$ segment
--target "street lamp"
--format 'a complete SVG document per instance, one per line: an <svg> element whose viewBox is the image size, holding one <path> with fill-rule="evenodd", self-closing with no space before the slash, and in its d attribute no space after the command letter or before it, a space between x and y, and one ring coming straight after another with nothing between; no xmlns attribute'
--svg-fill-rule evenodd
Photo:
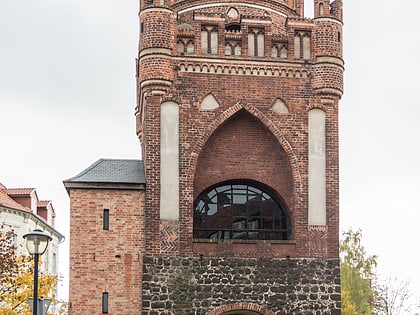
<svg viewBox="0 0 420 315"><path fill-rule="evenodd" d="M47 248L49 243L53 238L47 234L39 229L35 229L33 232L23 235L23 238L26 239L26 247L29 253L34 256L34 272L33 305L33 315L38 315L38 267L39 255L44 254Z"/></svg>

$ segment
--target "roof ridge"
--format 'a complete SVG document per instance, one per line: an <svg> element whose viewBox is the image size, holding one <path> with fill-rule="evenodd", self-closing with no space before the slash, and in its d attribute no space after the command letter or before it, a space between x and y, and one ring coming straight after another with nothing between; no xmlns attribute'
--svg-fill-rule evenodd
<svg viewBox="0 0 420 315"><path fill-rule="evenodd" d="M39 200L37 204L37 206L44 204L47 204L52 203L52 200Z"/></svg>
<svg viewBox="0 0 420 315"><path fill-rule="evenodd" d="M5 188L3 191L10 195L10 194L13 195L13 194L22 195L20 194L26 195L32 193L34 190L36 193L36 188Z"/></svg>
<svg viewBox="0 0 420 315"><path fill-rule="evenodd" d="M101 160L104 161L110 161L114 160L115 162L115 160L122 161L144 161L140 159L136 159L132 158L131 159L119 158L101 158L97 161Z"/></svg>

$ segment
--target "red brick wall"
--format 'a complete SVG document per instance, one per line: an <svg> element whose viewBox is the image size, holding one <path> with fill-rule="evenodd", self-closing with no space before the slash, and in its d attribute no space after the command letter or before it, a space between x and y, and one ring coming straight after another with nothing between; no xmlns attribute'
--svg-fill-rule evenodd
<svg viewBox="0 0 420 315"><path fill-rule="evenodd" d="M42 217L47 223L48 221L48 210L45 208L37 208L37 212L38 216Z"/></svg>
<svg viewBox="0 0 420 315"><path fill-rule="evenodd" d="M143 238L144 226L143 216L144 198L144 191L126 190L72 189L70 193L70 288L69 295L70 309L69 314L102 314L102 292L109 292L109 314L137 314L141 304L141 257L144 246ZM110 214L109 225L109 230L103 230L103 222L102 217L104 209L109 209Z"/></svg>
<svg viewBox="0 0 420 315"><path fill-rule="evenodd" d="M12 197L12 199L21 205L30 209L32 208L32 197L28 196L20 197L15 197L16 196Z"/></svg>
<svg viewBox="0 0 420 315"><path fill-rule="evenodd" d="M194 199L204 190L208 187L223 181L234 179L246 179L255 180L271 187L281 196L285 203L290 208L294 208L293 199L293 185L290 185L293 181L290 167L287 156L283 149L268 129L264 126L250 114L245 111L240 111L213 133L201 151L196 170L196 174L194 180Z"/></svg>
<svg viewBox="0 0 420 315"><path fill-rule="evenodd" d="M322 256L335 257L337 253L337 243L338 237L333 226L338 227L338 190L336 186L338 173L337 128L338 117L336 103L322 107L321 100L316 98L310 99L312 92L309 78L305 79L242 76L212 75L182 73L179 77L180 86L178 90L188 89L187 97L180 94L181 112L180 118L181 158L181 202L180 237L182 244L180 248L187 252L197 252L191 248L192 214L194 198L206 188L220 181L235 178L250 178L269 185L284 199L290 210L295 246L289 246L284 250L279 246L274 246L265 255L276 257L282 256L305 257L311 256L308 245L307 192L307 110L313 106L318 106L327 111L328 153L328 197L329 220L334 217L329 235L329 247L326 243L327 236L323 239ZM213 111L199 111L199 102L208 92L213 92L221 106ZM279 115L270 109L276 98L282 98L292 113ZM234 250L249 255L260 255L260 251L252 251L252 246L247 244L248 249ZM218 82L223 82L223 89L217 89ZM198 100L191 103L188 98ZM192 187L192 177L196 185ZM242 108L250 113L241 112ZM228 115L233 115L228 119L224 119Z"/></svg>
<svg viewBox="0 0 420 315"><path fill-rule="evenodd" d="M339 210L338 137L338 104L343 88L342 35L342 0L333 1L331 14L328 18L316 17L313 21L302 18L303 0L271 1L255 1L238 9L245 19L238 37L242 39L242 56L224 56L225 21L221 20L231 5L240 6L237 1L227 0L223 7L218 0L156 1L141 0L140 12L140 38L138 68L138 106L136 110L137 132L142 143L146 182L146 191L83 189L71 189L70 298L70 314L101 314L101 292L108 292L110 314L139 314L141 309L142 259L143 252L152 260L166 256L196 256L253 258L331 258L338 263ZM220 181L239 178L256 180L269 186L283 199L288 208L292 224L292 239L287 241L225 241L193 240L193 200L206 188ZM161 222L159 214L160 199L160 106L165 100L179 103L180 205L179 222ZM308 226L308 111L315 106L326 111L326 132L327 226ZM201 55L200 31L202 23L217 25L220 32L218 55ZM249 27L263 28L265 35L265 57L247 57L247 31ZM176 53L176 43L178 36L177 23L191 23L196 52L192 55ZM301 30L311 33L311 60L294 59L294 33ZM271 44L286 41L288 46L288 57L282 60L271 57ZM201 100L210 93L214 95L220 106L212 111L200 110ZM287 106L289 113L278 114L270 109L277 99L281 99ZM102 209L110 209L110 231L102 231ZM201 7L194 12L188 9L196 5ZM162 244L176 251L168 253ZM205 3L212 4L211 8L202 8Z"/></svg>
<svg viewBox="0 0 420 315"><path fill-rule="evenodd" d="M205 251L206 243L194 244L192 238L193 208L194 198L206 188L220 181L240 178L257 180L273 188L284 200L289 209L292 225L292 244L276 245L264 250L268 257L338 257L338 102L343 89L343 82L341 22L333 16L312 21L293 18L288 22L283 15L270 12L271 23L261 23L257 26L265 29L265 58L248 58L247 53L247 28L256 26L250 22L242 22L242 57L224 57L224 34L225 22L221 20L229 7L213 6L209 13L204 9L196 13L201 19L195 19L192 11L186 10L191 6L203 2L189 1L176 4L169 9L178 12L177 20L167 14L149 24L157 30L156 23L190 23L195 31L195 51L193 55L177 55L176 46L177 30L172 25L173 39L163 44L157 44L169 35L167 31L144 35L140 46L138 132L143 134L143 143L147 186L146 197L146 247L149 253L161 254L159 241L160 149L160 104L167 100L176 101L180 107L180 191L179 254L186 255ZM308 177L308 132L307 128L308 110L315 106L326 111L327 163L327 226L320 228L308 226ZM211 17L207 23L217 25L220 33L218 55L200 55L200 26L207 14ZM305 30L311 34L311 60L294 60L294 30ZM164 75L159 75L162 63L160 58L142 58L144 48L172 48L172 54L176 56ZM272 38L288 42L288 57L285 61L271 57ZM211 92L221 106L213 111L204 111L200 109L201 100ZM264 9L238 6L240 13L253 20L254 16L261 16L261 21L265 20ZM261 255L261 251L253 250L256 246L235 244L235 252L246 255ZM289 114L277 114L270 109L277 99L281 99L289 109ZM284 14L293 13L286 7L266 3L267 6ZM158 78L169 80L172 75L174 79L169 85L151 80ZM139 16L145 21L153 11L146 10ZM224 248L215 250L211 243L208 247L209 252L232 250ZM215 66L215 72L205 70ZM337 13L341 12L336 4Z"/></svg>

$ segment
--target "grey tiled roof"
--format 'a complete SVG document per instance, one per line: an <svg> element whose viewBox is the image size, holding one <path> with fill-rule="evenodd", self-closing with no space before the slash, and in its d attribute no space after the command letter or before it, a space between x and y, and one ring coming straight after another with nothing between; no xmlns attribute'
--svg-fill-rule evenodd
<svg viewBox="0 0 420 315"><path fill-rule="evenodd" d="M100 159L79 174L71 178L64 181L65 187L69 186L65 184L86 183L121 184L145 184L144 164L142 160L116 159Z"/></svg>

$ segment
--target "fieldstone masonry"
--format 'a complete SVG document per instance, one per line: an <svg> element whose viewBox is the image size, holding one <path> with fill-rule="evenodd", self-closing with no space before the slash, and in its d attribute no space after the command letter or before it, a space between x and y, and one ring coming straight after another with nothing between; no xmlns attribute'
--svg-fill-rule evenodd
<svg viewBox="0 0 420 315"><path fill-rule="evenodd" d="M143 315L168 314L190 314L205 315L210 311L226 304L241 302L242 308L257 302L277 315L306 314L340 314L340 272L338 259L251 259L190 257L186 258L156 257L146 256L143 260L143 303Z"/></svg>

